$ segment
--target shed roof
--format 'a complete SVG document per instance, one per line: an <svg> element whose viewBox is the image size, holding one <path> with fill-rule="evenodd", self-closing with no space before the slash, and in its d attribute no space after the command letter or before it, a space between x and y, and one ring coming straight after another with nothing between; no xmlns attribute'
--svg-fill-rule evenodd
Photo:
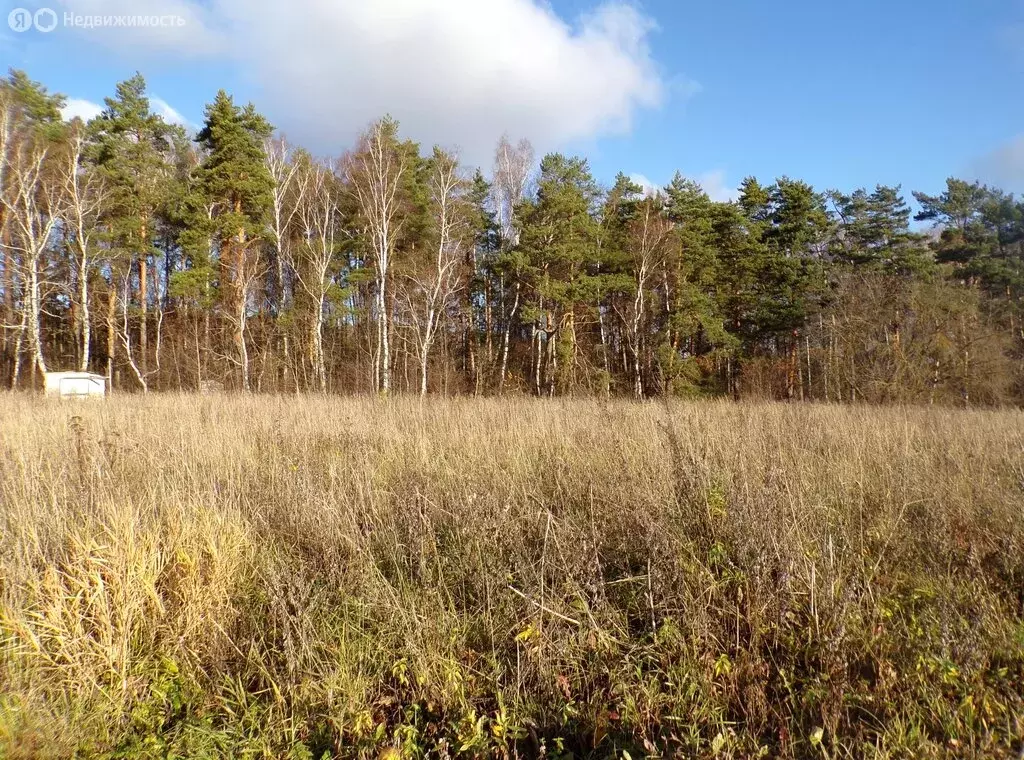
<svg viewBox="0 0 1024 760"><path fill-rule="evenodd" d="M57 379L79 379L102 380L106 380L106 376L96 373L73 371L61 371L57 372L47 372L45 376Z"/></svg>

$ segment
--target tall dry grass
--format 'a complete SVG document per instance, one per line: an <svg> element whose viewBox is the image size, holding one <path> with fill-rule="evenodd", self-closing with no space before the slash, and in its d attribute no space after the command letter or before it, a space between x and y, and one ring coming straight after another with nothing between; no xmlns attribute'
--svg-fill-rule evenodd
<svg viewBox="0 0 1024 760"><path fill-rule="evenodd" d="M43 757L623 756L778 757L1017 757L1024 741L1024 418L1021 412L712 403L649 405L588 402L350 400L333 398L119 397L97 404L59 404L25 396L0 397L0 757Z"/></svg>

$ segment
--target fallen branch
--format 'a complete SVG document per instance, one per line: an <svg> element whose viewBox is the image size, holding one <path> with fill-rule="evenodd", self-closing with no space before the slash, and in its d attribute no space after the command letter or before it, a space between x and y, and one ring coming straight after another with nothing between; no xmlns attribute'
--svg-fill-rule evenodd
<svg viewBox="0 0 1024 760"><path fill-rule="evenodd" d="M581 626L580 622L574 619L561 614L530 598L522 592L511 585L508 585L508 589L522 598L527 601L553 616L576 626Z"/></svg>

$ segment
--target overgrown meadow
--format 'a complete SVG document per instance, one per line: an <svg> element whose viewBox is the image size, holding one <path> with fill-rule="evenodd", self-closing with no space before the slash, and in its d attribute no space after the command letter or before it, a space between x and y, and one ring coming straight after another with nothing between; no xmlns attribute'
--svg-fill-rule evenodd
<svg viewBox="0 0 1024 760"><path fill-rule="evenodd" d="M1018 758L1024 744L1024 412L800 404L368 399L168 395L61 404L25 395L0 396L0 757L285 758L380 757L575 757Z"/></svg>

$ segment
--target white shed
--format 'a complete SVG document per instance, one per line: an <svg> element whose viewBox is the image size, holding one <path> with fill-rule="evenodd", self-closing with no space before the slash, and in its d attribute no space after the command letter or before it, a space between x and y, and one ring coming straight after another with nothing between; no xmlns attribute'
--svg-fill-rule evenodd
<svg viewBox="0 0 1024 760"><path fill-rule="evenodd" d="M46 372L44 378L45 395L49 397L66 398L87 398L104 397L106 393L106 376L85 372Z"/></svg>

